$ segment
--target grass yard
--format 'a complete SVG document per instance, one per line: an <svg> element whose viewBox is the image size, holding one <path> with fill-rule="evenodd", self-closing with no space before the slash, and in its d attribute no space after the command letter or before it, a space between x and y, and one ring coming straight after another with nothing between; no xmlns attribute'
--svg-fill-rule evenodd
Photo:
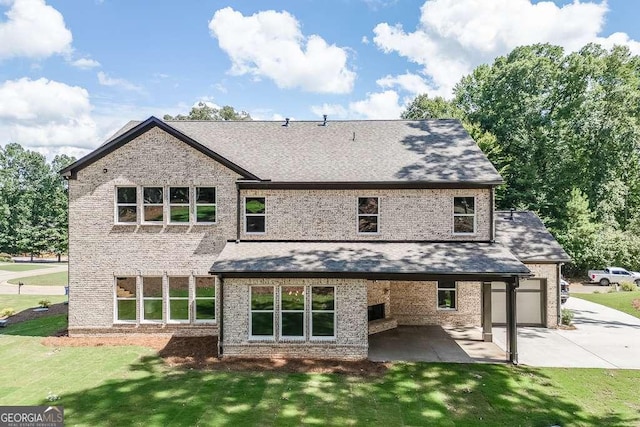
<svg viewBox="0 0 640 427"><path fill-rule="evenodd" d="M51 286L68 286L68 272L64 271L60 272L20 278L8 280L8 283L15 284L22 283L26 285Z"/></svg>
<svg viewBox="0 0 640 427"><path fill-rule="evenodd" d="M48 296L36 295L0 295L0 310L11 307L17 312L30 308L38 308L40 300L47 299L53 304L65 302L67 297L63 295Z"/></svg>
<svg viewBox="0 0 640 427"><path fill-rule="evenodd" d="M640 401L637 394L640 371L591 369L545 369L483 364L453 364L397 363L381 377L361 377L338 374L303 374L299 373L206 371L167 368L153 350L134 346L108 347L46 347L35 334L46 335L64 326L64 319L58 315L14 325L13 336L0 329L0 358L4 367L0 371L0 405L64 405L66 424L91 426L114 425L213 425L217 426L256 425L387 425L472 426L476 425L561 426L593 426L597 425L636 426L640 423Z"/></svg>
<svg viewBox="0 0 640 427"><path fill-rule="evenodd" d="M575 297L583 299L609 307L626 313L636 317L640 318L640 309L633 305L634 300L637 300L637 307L640 307L640 291L626 292L620 292L585 294L579 294L575 293L571 294L571 297Z"/></svg>
<svg viewBox="0 0 640 427"><path fill-rule="evenodd" d="M18 263L0 263L0 270L15 272L29 271L33 270L50 268L49 265L38 264Z"/></svg>

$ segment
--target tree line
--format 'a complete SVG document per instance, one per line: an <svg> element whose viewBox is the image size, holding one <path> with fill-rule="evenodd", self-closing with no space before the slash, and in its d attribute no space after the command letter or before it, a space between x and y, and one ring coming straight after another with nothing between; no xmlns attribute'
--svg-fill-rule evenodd
<svg viewBox="0 0 640 427"><path fill-rule="evenodd" d="M42 253L65 254L68 250L67 227L68 223L67 208L67 186L65 180L59 175L59 171L73 162L75 158L64 155L58 155L49 163L43 154L25 149L17 143L10 143L0 149L0 252L14 255L19 254L37 255Z"/></svg>
<svg viewBox="0 0 640 427"><path fill-rule="evenodd" d="M589 268L617 265L640 270L640 64L640 58L631 54L626 47L617 46L607 50L596 44L590 44L575 52L567 54L562 47L546 44L517 47L508 55L496 58L493 64L479 66L455 86L453 99L431 98L426 95L417 96L401 116L408 119L433 118L459 118L505 179L505 184L497 190L496 202L499 209L529 209L536 211L574 260L568 267L568 273L582 273Z"/></svg>

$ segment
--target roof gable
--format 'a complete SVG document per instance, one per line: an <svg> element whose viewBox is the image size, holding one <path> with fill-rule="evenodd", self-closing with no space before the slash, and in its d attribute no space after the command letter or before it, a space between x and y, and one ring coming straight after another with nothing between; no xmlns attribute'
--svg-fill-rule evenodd
<svg viewBox="0 0 640 427"><path fill-rule="evenodd" d="M209 148L201 144L183 133L157 118L152 116L148 119L136 125L131 121L124 127L129 129L123 132L121 128L113 137L104 144L92 152L60 171L60 174L73 178L76 176L77 172L119 148L155 127L157 127L167 133L220 163L247 179L260 180L257 176L225 158Z"/></svg>

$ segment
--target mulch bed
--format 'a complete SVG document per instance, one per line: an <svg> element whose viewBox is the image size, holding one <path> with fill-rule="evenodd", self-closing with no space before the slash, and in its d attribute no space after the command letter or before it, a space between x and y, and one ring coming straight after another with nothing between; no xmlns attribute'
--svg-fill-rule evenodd
<svg viewBox="0 0 640 427"><path fill-rule="evenodd" d="M36 319L49 316L64 314L66 315L68 312L68 306L63 303L59 303L50 305L48 311L33 311L33 308L26 309L8 318L10 324L13 324Z"/></svg>

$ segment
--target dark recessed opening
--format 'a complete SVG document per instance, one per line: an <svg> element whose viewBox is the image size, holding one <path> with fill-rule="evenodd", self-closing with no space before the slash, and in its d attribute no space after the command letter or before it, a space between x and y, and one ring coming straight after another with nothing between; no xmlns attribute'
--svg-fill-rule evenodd
<svg viewBox="0 0 640 427"><path fill-rule="evenodd" d="M368 321L371 321L385 318L385 305L383 302L382 304L372 305L373 306L368 306Z"/></svg>

